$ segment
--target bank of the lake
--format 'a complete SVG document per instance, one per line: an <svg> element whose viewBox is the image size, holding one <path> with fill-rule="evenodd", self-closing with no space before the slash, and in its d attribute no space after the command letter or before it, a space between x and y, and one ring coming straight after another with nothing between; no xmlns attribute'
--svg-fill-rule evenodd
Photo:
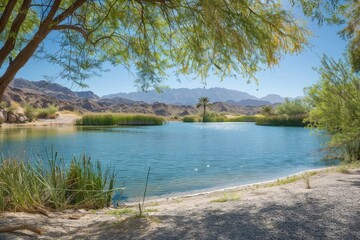
<svg viewBox="0 0 360 240"><path fill-rule="evenodd" d="M77 210L51 214L50 218L43 215L20 213L1 213L0 218L0 227L26 225L41 229L42 236L25 230L0 234L0 239L29 238L37 237L41 239L183 239L360 239L360 220L358 200L360 196L359 183L360 169L344 170L340 171L327 169L309 177L309 190L303 178L278 184L265 184L248 187L235 188L231 190L214 192L197 196L171 198L145 203L145 217L139 218L137 207L113 209L107 209L95 211Z"/></svg>

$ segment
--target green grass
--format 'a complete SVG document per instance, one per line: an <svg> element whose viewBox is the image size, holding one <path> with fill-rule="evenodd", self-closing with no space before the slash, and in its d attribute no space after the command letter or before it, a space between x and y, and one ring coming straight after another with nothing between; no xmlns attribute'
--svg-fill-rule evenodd
<svg viewBox="0 0 360 240"><path fill-rule="evenodd" d="M303 121L305 117L304 115L299 115L301 116L268 116L258 117L256 120L256 125L271 126L290 126L303 127L307 125L307 124L303 122Z"/></svg>
<svg viewBox="0 0 360 240"><path fill-rule="evenodd" d="M118 209L107 212L107 214L111 215L120 216L124 215L133 214L135 213L135 210L130 208L120 208L122 209Z"/></svg>
<svg viewBox="0 0 360 240"><path fill-rule="evenodd" d="M148 208L143 211L146 213L150 213L157 212L160 210L153 208Z"/></svg>
<svg viewBox="0 0 360 240"><path fill-rule="evenodd" d="M194 116L187 116L183 117L183 122L189 123L194 122L198 122L198 119Z"/></svg>
<svg viewBox="0 0 360 240"><path fill-rule="evenodd" d="M50 118L52 119L56 118L56 112L58 111L58 107L57 107L53 105L50 105L46 108L37 109L37 118L44 119Z"/></svg>
<svg viewBox="0 0 360 240"><path fill-rule="evenodd" d="M234 194L236 193L229 195L226 193L224 193L224 197L212 200L211 202L221 203L231 201L239 201L240 199L240 195L238 194Z"/></svg>
<svg viewBox="0 0 360 240"><path fill-rule="evenodd" d="M215 113L208 113L204 119L204 122L255 122L258 117L259 116L253 115L247 115L232 117L229 118L224 115ZM195 116L186 116L183 118L183 122L201 122L202 120L202 116L199 117Z"/></svg>
<svg viewBox="0 0 360 240"><path fill-rule="evenodd" d="M42 160L38 159L32 161L26 160L21 160L14 158L0 159L0 212L5 211L13 211L36 212L40 209L55 210L59 210L71 208L77 208L96 209L105 207L110 205L113 193L120 189L115 189L115 173L108 168L103 171L99 162L94 163L87 157L83 155L81 158L73 158L68 165L63 158L57 158L57 153L52 153L50 159L46 162Z"/></svg>
<svg viewBox="0 0 360 240"><path fill-rule="evenodd" d="M78 125L108 125L112 126L117 125L161 125L164 123L164 119L160 117L152 115L134 114L136 115L126 114L107 113L105 114L89 114L85 115L80 119L76 121L77 126Z"/></svg>
<svg viewBox="0 0 360 240"><path fill-rule="evenodd" d="M241 116L228 118L227 117L226 122L256 122L256 121L258 118L258 116L252 115L245 115Z"/></svg>

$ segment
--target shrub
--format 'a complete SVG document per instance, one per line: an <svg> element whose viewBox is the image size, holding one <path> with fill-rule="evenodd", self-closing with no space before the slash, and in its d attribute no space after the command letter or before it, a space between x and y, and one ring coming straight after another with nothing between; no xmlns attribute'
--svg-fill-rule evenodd
<svg viewBox="0 0 360 240"><path fill-rule="evenodd" d="M288 126L303 127L307 125L307 124L304 120L306 116L302 115L298 115L300 116L274 116L260 117L256 119L256 125L273 126Z"/></svg>
<svg viewBox="0 0 360 240"><path fill-rule="evenodd" d="M258 117L254 115L245 115L241 116L229 118L226 119L226 122L255 122Z"/></svg>
<svg viewBox="0 0 360 240"><path fill-rule="evenodd" d="M24 107L25 114L29 121L32 121L36 119L37 117L37 112L35 108L28 104L24 104L23 109Z"/></svg>
<svg viewBox="0 0 360 240"><path fill-rule="evenodd" d="M286 115L291 116L304 115L309 113L310 107L301 99L297 99L293 100L285 99L285 102L277 106L276 110L279 115Z"/></svg>
<svg viewBox="0 0 360 240"><path fill-rule="evenodd" d="M55 119L57 117L56 114L57 110L58 112L58 107L57 107L53 105L49 105L47 108L43 108L38 110L38 112L37 117L40 118L44 119L47 118Z"/></svg>
<svg viewBox="0 0 360 240"><path fill-rule="evenodd" d="M189 122L187 123L193 122L197 122L197 121L196 117L192 116L187 116L183 117L183 122Z"/></svg>

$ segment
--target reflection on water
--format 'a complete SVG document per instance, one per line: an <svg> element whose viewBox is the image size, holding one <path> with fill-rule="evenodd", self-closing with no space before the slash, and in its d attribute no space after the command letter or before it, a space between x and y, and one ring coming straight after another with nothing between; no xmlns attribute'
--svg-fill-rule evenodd
<svg viewBox="0 0 360 240"><path fill-rule="evenodd" d="M249 123L171 123L162 126L122 127L78 127L72 126L21 128L0 128L0 153L17 153L27 157L36 154L44 154L45 150L53 149L59 152L59 156L69 160L74 156L78 156L84 153L93 159L101 161L103 165L114 167L117 172L118 185L126 185L125 197L136 199L142 196L146 179L147 169L151 167L148 192L148 196L154 196L224 187L267 180L308 169L321 167L327 165L321 160L321 154L317 151L326 139L324 135L311 135L308 129L288 127L264 127Z"/></svg>
<svg viewBox="0 0 360 240"><path fill-rule="evenodd" d="M20 141L29 140L35 138L42 138L46 136L56 136L68 134L76 134L78 131L76 127L74 126L56 126L58 127L50 126L42 126L40 127L18 127L4 128L0 128L0 144L4 144L7 141Z"/></svg>

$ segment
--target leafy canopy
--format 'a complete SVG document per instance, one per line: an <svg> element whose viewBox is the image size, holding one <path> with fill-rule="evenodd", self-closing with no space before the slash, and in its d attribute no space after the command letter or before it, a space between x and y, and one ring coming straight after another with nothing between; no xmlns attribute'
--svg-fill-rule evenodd
<svg viewBox="0 0 360 240"><path fill-rule="evenodd" d="M254 78L254 73L264 66L269 67L278 64L283 53L298 53L303 49L308 33L293 17L290 13L283 9L280 0L269 0L265 2L260 0L102 0L0 0L0 74L0 90L7 86L15 75L31 57L38 56L60 66L62 70L56 77L65 78L82 85L85 79L100 72L102 63L109 62L114 65L123 65L130 69L137 68L137 77L136 84L143 90L160 86L169 69L176 74L196 74L204 80L212 72L223 78L237 72L250 79ZM48 49L49 43L57 48ZM11 57L11 64L5 61Z"/></svg>
<svg viewBox="0 0 360 240"><path fill-rule="evenodd" d="M295 99L293 100L285 99L285 101L281 104L276 107L276 110L278 114L283 115L293 116L296 115L303 115L308 113L309 111L309 106L301 99Z"/></svg>
<svg viewBox="0 0 360 240"><path fill-rule="evenodd" d="M360 30L359 32L360 24L360 1L356 0L325 0L327 1L319 0L291 0L293 4L296 4L301 6L305 14L306 15L312 17L313 20L317 20L319 24L323 24L323 22L334 24L344 24L345 26L340 33L341 36L349 41L348 47L349 63L351 64L353 72L360 72Z"/></svg>
<svg viewBox="0 0 360 240"><path fill-rule="evenodd" d="M312 127L315 127L320 130L324 130L332 135L329 144L330 147L340 152L340 157L349 160L360 160L360 79L359 75L351 71L348 63L341 61L336 61L325 56L322 60L322 65L318 70L320 77L320 81L316 84L306 90L308 100L314 108L310 111L310 115L308 119Z"/></svg>

